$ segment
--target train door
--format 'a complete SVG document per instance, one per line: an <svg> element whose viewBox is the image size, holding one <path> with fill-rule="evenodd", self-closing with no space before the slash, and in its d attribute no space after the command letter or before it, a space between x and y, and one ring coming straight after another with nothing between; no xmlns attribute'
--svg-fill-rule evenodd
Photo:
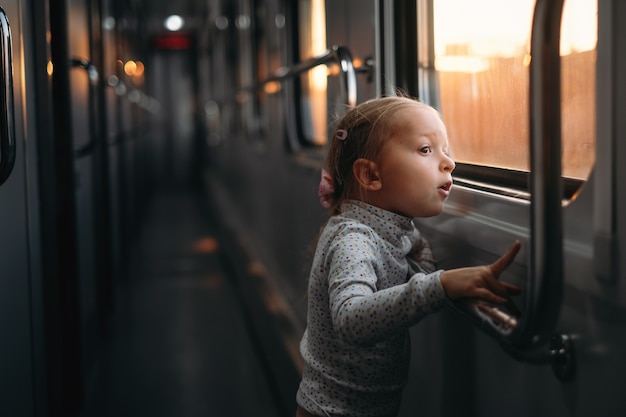
<svg viewBox="0 0 626 417"><path fill-rule="evenodd" d="M92 42L94 26L91 20L94 13L97 17L97 10L92 10L92 2L85 0L72 0L67 3L67 23L70 73L69 74L71 99L69 111L71 115L74 161L78 260L81 339L83 370L86 375L93 371L100 333L101 316L105 313L100 310L103 289L109 277L104 275L109 261L101 259L105 245L101 245L108 233L102 226L104 220L99 216L107 205L106 193L101 185L102 126L100 122L100 69L95 66Z"/></svg>
<svg viewBox="0 0 626 417"><path fill-rule="evenodd" d="M21 51L20 36L22 28L20 23L18 1L3 2L0 11L0 69L2 73L0 79L0 142L0 244L3 249L0 254L0 328L2 339L0 346L0 375L2 375L0 392L0 406L3 415L32 416L35 410L33 357L34 347L32 330L31 291L31 278L29 268L27 185L25 162L25 143L21 110L22 106Z"/></svg>
<svg viewBox="0 0 626 417"><path fill-rule="evenodd" d="M81 267L81 277L90 277L84 282L78 280L77 240L79 233L86 250L97 251L87 239L99 234L85 222L85 228L91 236L87 236L75 227L75 212L85 214L75 202L88 200L87 195L76 198L74 163L70 141L72 129L70 115L73 109L82 117L86 114L71 108L69 76L73 63L78 63L77 70L87 75L87 82L74 90L88 87L91 81L89 67L79 60L72 60L67 47L67 16L65 7L48 8L44 1L32 3L9 1L2 4L0 50L2 54L1 117L0 175L2 184L0 188L2 244L0 263L4 271L0 280L1 316L0 332L4 335L0 349L1 414L21 416L66 414L80 409L83 396L83 360L90 366L95 348L91 335L97 330L96 298L101 292L96 287L97 265L87 256ZM105 219L98 211L97 219ZM97 188L88 184L91 192ZM82 132L84 138L91 133Z"/></svg>

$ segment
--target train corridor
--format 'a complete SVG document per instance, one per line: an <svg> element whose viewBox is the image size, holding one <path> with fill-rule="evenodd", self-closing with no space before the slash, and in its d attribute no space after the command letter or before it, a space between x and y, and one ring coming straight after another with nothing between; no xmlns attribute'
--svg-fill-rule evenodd
<svg viewBox="0 0 626 417"><path fill-rule="evenodd" d="M282 414L268 374L268 365L251 333L251 324L224 259L215 219L211 219L201 199L195 191L178 189L159 192L143 213L143 224L133 251L129 281L119 284L111 335L103 351L99 368L87 396L84 417L117 416L185 417L208 416L231 417L248 416L278 416Z"/></svg>

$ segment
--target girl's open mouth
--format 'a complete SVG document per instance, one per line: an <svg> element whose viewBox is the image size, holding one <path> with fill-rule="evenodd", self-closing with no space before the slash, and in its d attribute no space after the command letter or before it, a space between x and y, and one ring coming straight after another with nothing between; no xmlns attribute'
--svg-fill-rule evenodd
<svg viewBox="0 0 626 417"><path fill-rule="evenodd" d="M441 194L445 197L447 197L449 194L452 187L452 181L449 181L439 187L439 190L441 190Z"/></svg>

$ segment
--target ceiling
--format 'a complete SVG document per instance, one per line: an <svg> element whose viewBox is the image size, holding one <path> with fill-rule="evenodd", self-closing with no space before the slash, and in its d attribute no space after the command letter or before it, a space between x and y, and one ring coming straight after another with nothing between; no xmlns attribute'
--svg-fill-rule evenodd
<svg viewBox="0 0 626 417"><path fill-rule="evenodd" d="M193 30L199 28L211 4L216 2L210 0L114 0L117 14L133 20L136 18L140 20L142 26L152 34L164 31L163 23L166 17L173 14L179 15L185 19L187 30Z"/></svg>

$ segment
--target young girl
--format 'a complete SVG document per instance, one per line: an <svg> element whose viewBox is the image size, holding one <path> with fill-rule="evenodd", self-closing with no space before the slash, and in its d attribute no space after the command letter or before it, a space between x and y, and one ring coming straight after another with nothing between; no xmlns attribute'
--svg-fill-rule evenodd
<svg viewBox="0 0 626 417"><path fill-rule="evenodd" d="M520 247L518 242L492 265L444 271L435 269L428 245L412 222L412 218L434 216L440 213L452 187L452 172L456 165L450 157L446 129L436 110L424 104L405 97L386 97L365 102L348 112L338 124L331 142L319 190L322 205L331 209L331 215L319 238L309 280L308 324L300 344L305 365L297 397L297 417L358 416L395 416L399 409L402 388L406 382L409 359L409 328L425 316L438 310L444 301L465 298L478 298L490 303L504 304L510 294L520 293L518 288L498 280L499 274L512 262Z"/></svg>

